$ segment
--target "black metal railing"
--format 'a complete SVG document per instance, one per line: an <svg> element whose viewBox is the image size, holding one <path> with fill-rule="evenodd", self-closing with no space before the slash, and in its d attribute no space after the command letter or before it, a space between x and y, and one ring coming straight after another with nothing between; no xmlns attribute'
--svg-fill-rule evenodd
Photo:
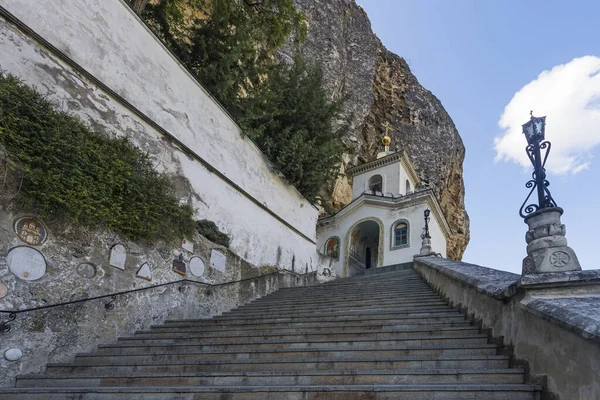
<svg viewBox="0 0 600 400"><path fill-rule="evenodd" d="M0 314L8 314L8 319L0 322L0 334L4 334L10 332L12 328L10 324L15 320L18 314L66 306L98 300L110 298L110 301L104 304L105 310L114 310L117 297L129 294L158 288L173 285L179 284L178 292L185 293L188 284L195 284L210 287L217 287L261 279L272 275L281 274L291 274L299 277L315 273L315 271L303 274L299 274L295 272L287 270L280 270L266 274L238 280L215 284L187 279L183 279L129 290L102 295L53 304L41 306L18 310L0 310Z"/></svg>

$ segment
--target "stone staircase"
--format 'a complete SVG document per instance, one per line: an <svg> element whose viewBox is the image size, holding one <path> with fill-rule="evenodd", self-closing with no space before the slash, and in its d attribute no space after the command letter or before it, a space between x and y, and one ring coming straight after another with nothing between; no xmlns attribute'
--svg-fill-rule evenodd
<svg viewBox="0 0 600 400"><path fill-rule="evenodd" d="M20 376L14 389L0 390L0 399L195 399L245 399L400 399L423 400L441 399L538 400L541 387L524 384L524 370L509 367L509 356L499 354L499 345L489 343L488 336L456 310L451 308L410 269L395 272L343 279L319 286L283 289L211 320L171 320L130 337L122 337L114 344L99 346L97 352L77 355L72 363L48 364L46 374Z"/></svg>

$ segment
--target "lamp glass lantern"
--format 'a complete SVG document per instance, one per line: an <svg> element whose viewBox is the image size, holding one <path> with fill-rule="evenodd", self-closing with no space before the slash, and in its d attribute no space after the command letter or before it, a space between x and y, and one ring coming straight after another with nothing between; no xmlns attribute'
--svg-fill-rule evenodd
<svg viewBox="0 0 600 400"><path fill-rule="evenodd" d="M525 136L529 144L538 143L545 140L545 121L546 117L534 117L532 114L530 121L522 125Z"/></svg>

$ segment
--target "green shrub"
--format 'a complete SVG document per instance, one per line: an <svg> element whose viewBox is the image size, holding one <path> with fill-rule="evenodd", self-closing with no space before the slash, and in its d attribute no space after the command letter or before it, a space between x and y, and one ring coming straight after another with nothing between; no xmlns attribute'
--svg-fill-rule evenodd
<svg viewBox="0 0 600 400"><path fill-rule="evenodd" d="M230 239L228 235L220 231L214 222L206 219L204 219L196 222L196 229L198 233L205 237L209 240L217 244L221 245L225 247L229 247L230 243Z"/></svg>
<svg viewBox="0 0 600 400"><path fill-rule="evenodd" d="M73 115L53 109L53 104L35 90L27 86L14 76L0 73L0 142L7 150L11 158L23 166L25 172L18 200L22 208L50 220L71 222L94 228L106 228L121 234L130 239L143 241L170 240L192 234L194 230L193 209L189 206L180 204L167 177L158 173L154 168L147 154L138 149L127 138L114 138L92 130Z"/></svg>

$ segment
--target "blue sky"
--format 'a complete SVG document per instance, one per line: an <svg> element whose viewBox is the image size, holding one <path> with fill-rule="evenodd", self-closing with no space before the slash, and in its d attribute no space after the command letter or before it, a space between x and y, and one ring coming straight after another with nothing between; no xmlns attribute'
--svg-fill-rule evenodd
<svg viewBox="0 0 600 400"><path fill-rule="evenodd" d="M564 209L563 222L567 227L567 239L585 269L599 269L600 226L600 75L600 1L444 0L356 0L369 14L373 29L387 48L405 58L421 84L439 98L457 126L466 147L464 170L467 210L471 219L471 241L463 259L468 262L519 273L525 252L525 224L517 213L528 192L524 185L529 178L530 168L525 168L525 140L517 131L520 124L527 122L530 109L537 115L547 115L547 137L554 144L548 165L550 188L558 205Z"/></svg>

